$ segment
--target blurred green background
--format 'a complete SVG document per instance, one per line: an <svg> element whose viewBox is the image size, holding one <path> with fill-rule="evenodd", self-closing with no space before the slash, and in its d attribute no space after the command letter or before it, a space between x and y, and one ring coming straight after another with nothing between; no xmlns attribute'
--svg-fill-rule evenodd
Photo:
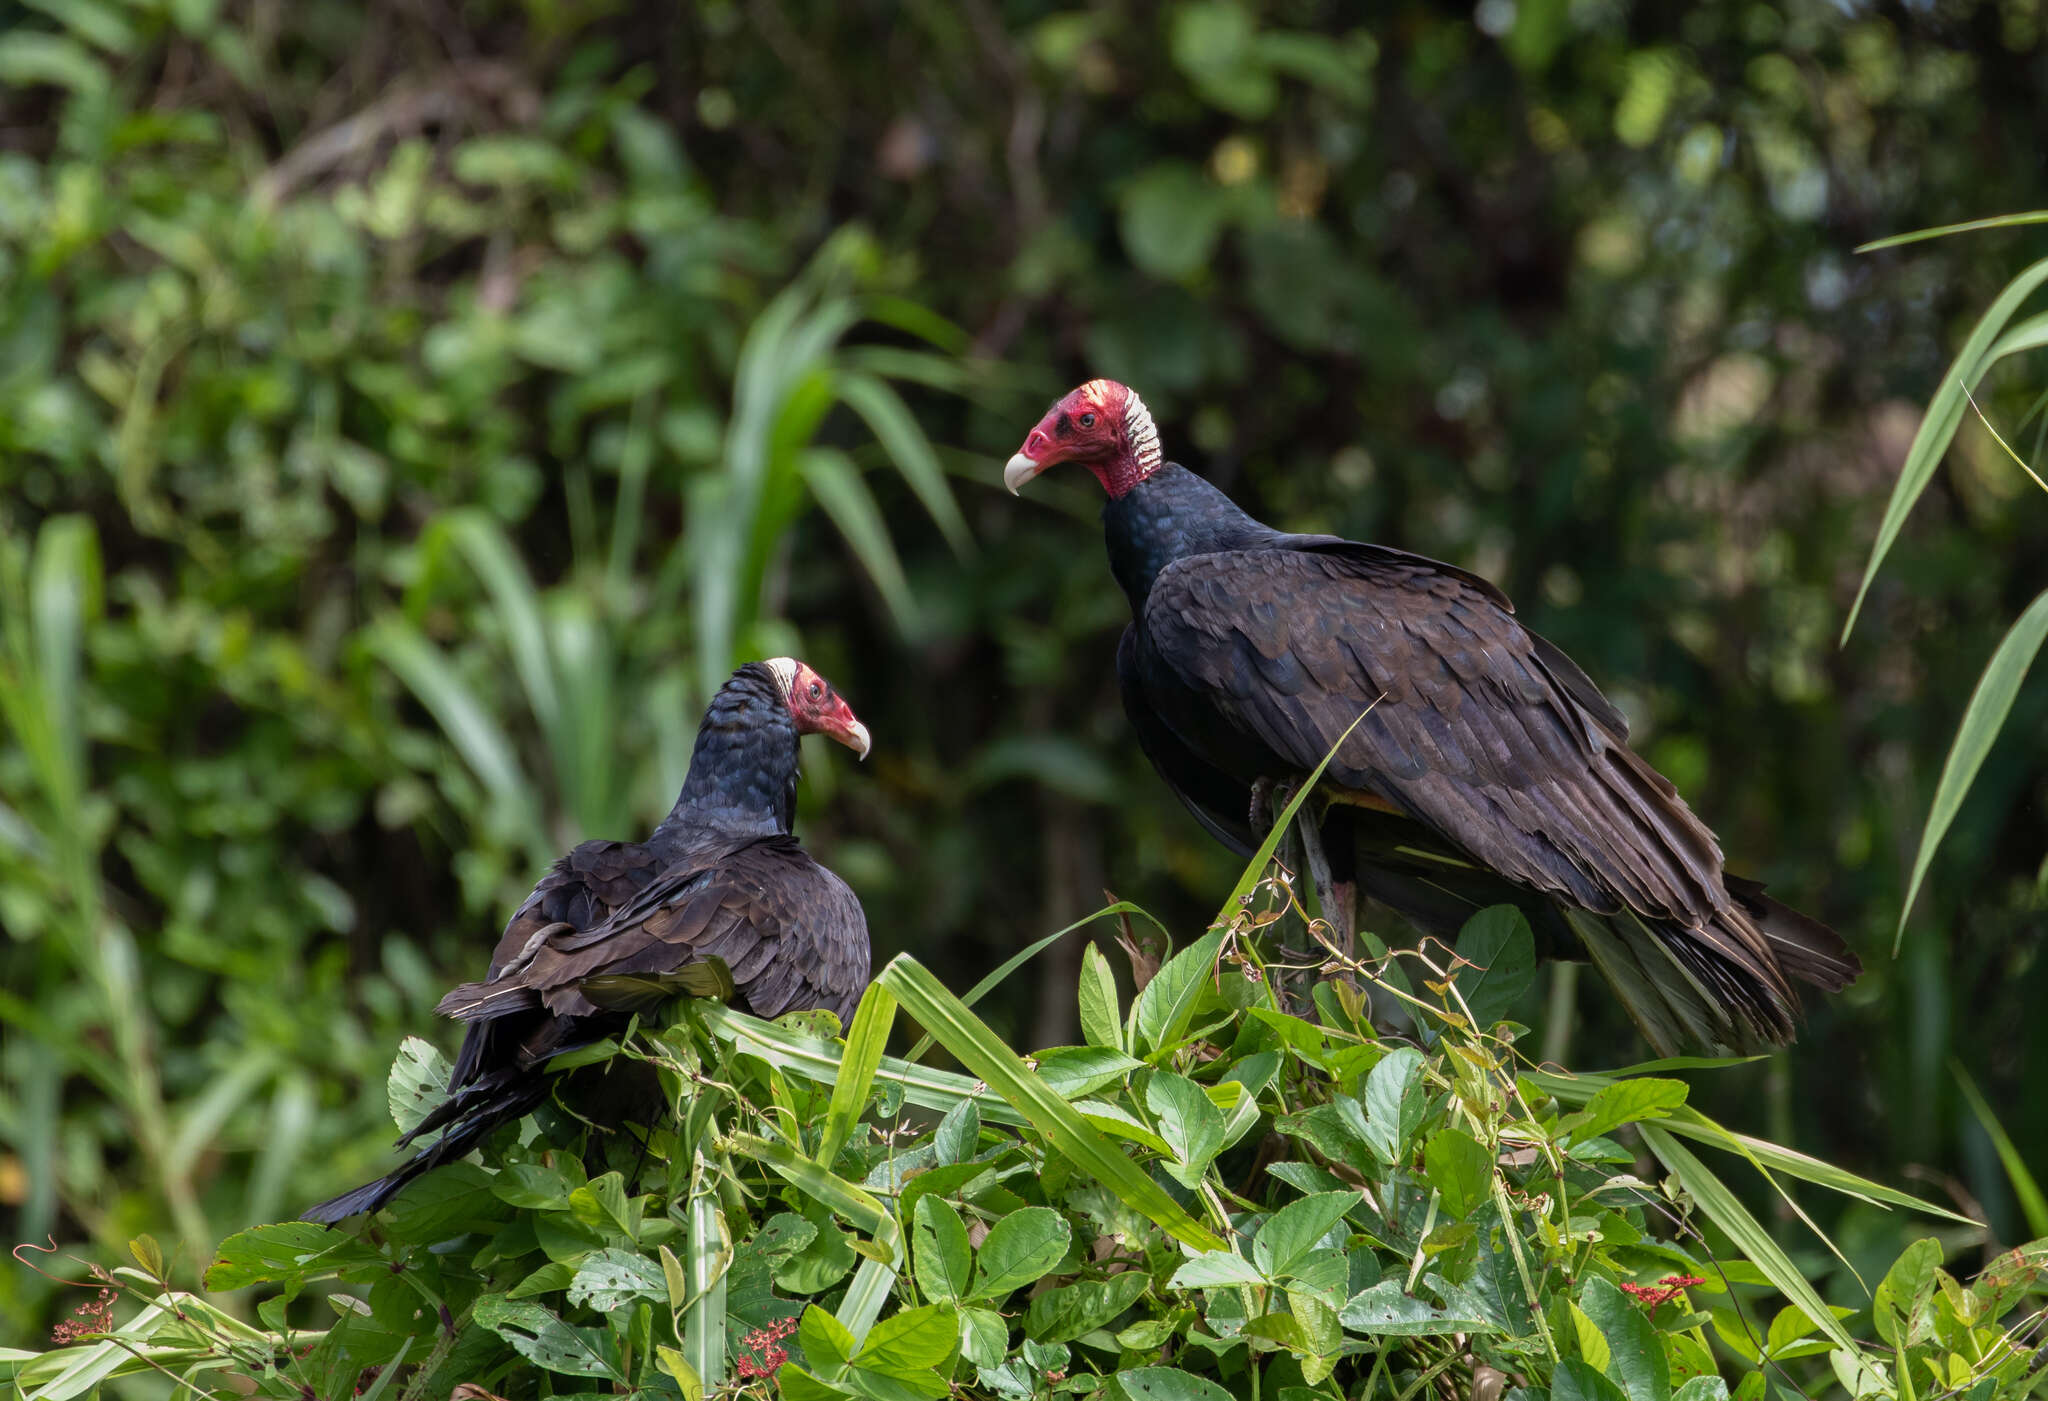
<svg viewBox="0 0 2048 1401"><path fill-rule="evenodd" d="M1486 0L1473 4L1163 3L458 0L0 0L0 1028L0 1226L100 1254L149 1229L195 1266L214 1242L387 1166L384 1072L403 1034L432 1033L438 992L478 969L505 915L555 853L587 835L639 836L671 801L706 692L740 659L794 651L833 678L877 736L868 765L812 754L800 830L864 897L880 960L913 949L958 987L1115 892L1196 933L1236 872L1151 776L1119 713L1111 661L1126 609L1103 564L1092 481L1055 472L1020 503L1000 492L999 467L1053 395L1096 373L1138 386L1177 456L1275 524L1395 543L1488 573L1604 686L1745 871L1846 932L1870 967L1782 1059L1700 1078L1695 1101L1731 1122L1989 1217L1976 1250L2028 1234L2009 1185L1953 1074L1960 1063L2037 1166L2048 1138L2042 869L2044 686L2030 685L1941 853L1894 962L1888 949L1928 797L1971 684L2006 624L2044 583L2048 511L1974 422L1912 520L1846 649L1835 640L1917 413L1972 319L2043 241L2025 229L1854 256L1884 233L2048 204L2048 49L2042 0L1900 4ZM1073 940L989 1009L1016 1045L1070 1040ZM1637 1060L1642 1048L1589 979L1569 1045L1586 1067ZM1856 1260L1886 1259L1919 1223L1816 1202ZM2039 366L1995 375L1984 408L2027 451ZM0 1271L0 1313L51 1318L49 1282Z"/></svg>

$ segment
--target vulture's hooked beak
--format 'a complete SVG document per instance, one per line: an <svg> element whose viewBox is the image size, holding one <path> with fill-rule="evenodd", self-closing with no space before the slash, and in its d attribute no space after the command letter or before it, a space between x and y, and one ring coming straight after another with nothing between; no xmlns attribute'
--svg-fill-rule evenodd
<svg viewBox="0 0 2048 1401"><path fill-rule="evenodd" d="M1030 433L1021 449L1008 460L1003 473L1003 483L1010 493L1015 495L1020 493L1022 486L1055 462L1041 459L1051 448L1051 439L1042 425Z"/></svg>
<svg viewBox="0 0 2048 1401"><path fill-rule="evenodd" d="M829 716L819 727L819 732L854 751L858 759L864 760L871 750L871 736L866 726L855 718L843 701L837 706L837 712Z"/></svg>

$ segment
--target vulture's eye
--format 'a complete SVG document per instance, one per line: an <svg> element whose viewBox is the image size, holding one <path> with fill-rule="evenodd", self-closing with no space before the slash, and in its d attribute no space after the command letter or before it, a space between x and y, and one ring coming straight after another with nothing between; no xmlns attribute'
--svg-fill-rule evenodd
<svg viewBox="0 0 2048 1401"><path fill-rule="evenodd" d="M809 696L814 700L821 698L823 693L823 687L821 683L813 680L808 689Z"/></svg>
<svg viewBox="0 0 2048 1401"><path fill-rule="evenodd" d="M1080 426L1085 429L1095 427L1096 415L1091 412L1084 412L1079 419Z"/></svg>

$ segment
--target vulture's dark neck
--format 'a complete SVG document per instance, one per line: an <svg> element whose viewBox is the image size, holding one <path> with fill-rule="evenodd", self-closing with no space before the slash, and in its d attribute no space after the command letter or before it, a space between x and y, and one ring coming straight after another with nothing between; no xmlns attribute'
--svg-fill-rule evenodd
<svg viewBox="0 0 2048 1401"><path fill-rule="evenodd" d="M779 689L767 668L751 663L741 668L714 696L698 732L687 777L675 805L650 842L685 840L699 833L739 836L767 836L792 830L798 774L799 736Z"/></svg>
<svg viewBox="0 0 2048 1401"><path fill-rule="evenodd" d="M1174 561L1191 556L1272 544L1284 537L1239 509L1220 489L1176 463L1165 463L1123 494L1107 501L1102 515L1112 571L1137 614L1159 572Z"/></svg>

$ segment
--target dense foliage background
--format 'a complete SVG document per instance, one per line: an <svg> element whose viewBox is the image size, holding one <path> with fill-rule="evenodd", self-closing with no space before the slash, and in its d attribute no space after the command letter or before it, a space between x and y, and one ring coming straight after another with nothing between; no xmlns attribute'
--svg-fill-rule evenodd
<svg viewBox="0 0 2048 1401"><path fill-rule="evenodd" d="M552 854L585 835L636 835L672 798L703 697L736 659L794 650L835 680L877 736L865 769L819 754L806 778L804 836L864 897L881 959L910 949L956 986L1099 903L1105 887L1196 929L1236 874L1145 770L1117 708L1110 662L1125 607L1102 566L1091 483L1054 473L1023 503L1000 493L998 467L1052 395L1095 373L1139 386L1178 456L1272 521L1404 545L1490 574L1631 713L1643 748L1715 824L1738 865L1849 934L1870 968L1785 1057L1699 1086L1702 1109L1989 1217L1984 1247L2030 1234L1951 1064L1971 1075L2026 1155L2048 1145L2048 1105L2023 1074L2043 1060L2041 687L2030 687L1942 853L1895 962L1887 953L1926 801L1969 686L2007 621L2040 588L2048 515L1982 431L1967 428L1843 649L1835 644L1891 476L1960 333L2040 240L2024 229L1855 257L1873 236L2043 203L2042 6L1486 1L1479 5L1160 4L396 3L71 0L0 7L0 558L6 637L0 791L1 1201L10 1238L113 1244L154 1229L188 1270L229 1229L278 1217L385 1164L384 1068ZM1070 1040L1076 944L1045 955L1043 994L990 1009L1015 1046ZM1545 1046L1587 1067L1636 1060L1634 1038L1591 984ZM1882 1270L1914 1227L1828 1201L1847 1253ZM1984 404L2012 436L2040 381L2008 370ZM47 1315L47 1281L10 1268L0 1311Z"/></svg>

